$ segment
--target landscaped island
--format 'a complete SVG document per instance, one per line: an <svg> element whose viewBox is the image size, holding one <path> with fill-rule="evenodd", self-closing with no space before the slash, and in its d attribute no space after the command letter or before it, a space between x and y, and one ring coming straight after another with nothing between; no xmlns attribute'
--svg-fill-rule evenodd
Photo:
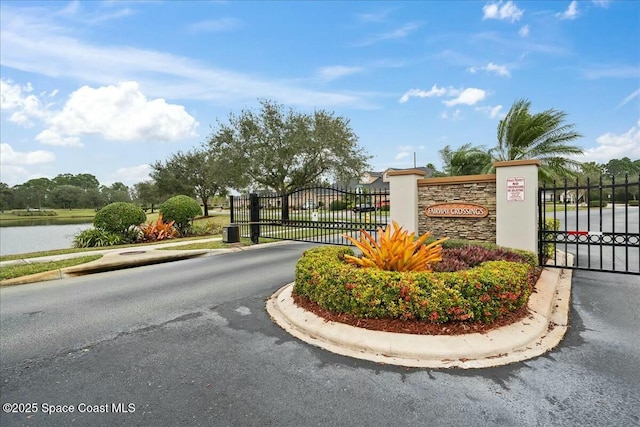
<svg viewBox="0 0 640 427"><path fill-rule="evenodd" d="M422 271L386 271L373 267L362 267L346 261L355 255L350 247L319 247L306 251L297 263L293 295L298 304L328 319L380 329L422 333L449 333L453 331L482 331L527 315L526 305L540 272L536 255L528 252L502 249L492 245L456 241L442 242L445 247L440 249L441 260L429 263L429 268Z"/></svg>

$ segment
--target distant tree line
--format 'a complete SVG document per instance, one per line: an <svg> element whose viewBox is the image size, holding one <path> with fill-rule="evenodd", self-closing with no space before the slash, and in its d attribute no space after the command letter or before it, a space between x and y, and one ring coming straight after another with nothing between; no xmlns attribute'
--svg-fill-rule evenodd
<svg viewBox="0 0 640 427"><path fill-rule="evenodd" d="M130 189L123 183L117 182L109 186L101 185L95 176L86 174L61 174L52 179L44 178L31 179L24 183L10 187L5 183L0 183L0 209L4 210L11 209L29 209L56 208L63 209L86 208L99 208L109 203L119 201L132 201L132 195Z"/></svg>
<svg viewBox="0 0 640 427"><path fill-rule="evenodd" d="M358 178L367 170L370 158L362 148L347 119L321 109L310 113L300 113L268 100L262 100L258 111L243 110L239 115L230 114L226 122L218 122L211 134L202 145L187 152L177 152L164 161L152 163L151 179L128 187L120 182L105 187L91 174L62 174L52 179L38 178L13 187L0 182L0 209L51 208L100 208L112 202L134 202L153 211L162 202L175 195L185 195L199 200L207 216L209 206L222 204L229 192L271 191L283 193L314 185L332 183L342 184ZM584 152L570 142L581 137L572 124L565 124L566 113L552 109L533 114L528 100L516 100L508 113L498 124L496 145L489 149L467 143L456 149L446 146L439 151L443 166L439 171L432 163L426 166L433 171L433 176L453 176L492 173L495 161L534 159L541 161L540 182L547 182L567 178L584 185L588 177L592 183L604 175L605 183L624 180L627 174L633 182L640 171L640 160L613 159L605 164L581 163L575 159Z"/></svg>

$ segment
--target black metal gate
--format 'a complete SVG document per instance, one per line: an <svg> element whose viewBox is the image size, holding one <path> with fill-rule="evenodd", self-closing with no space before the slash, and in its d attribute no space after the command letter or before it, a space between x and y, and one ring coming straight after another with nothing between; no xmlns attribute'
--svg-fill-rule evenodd
<svg viewBox="0 0 640 427"><path fill-rule="evenodd" d="M577 181L572 186L565 180L563 185L543 186L539 189L539 254L541 265L548 256L557 261L557 250L574 255L574 265L568 268L640 275L640 226L638 201L640 194L640 175L637 182L630 182L627 176L623 182L617 182L613 179L604 181L602 176L595 184L588 179L582 185Z"/></svg>
<svg viewBox="0 0 640 427"><path fill-rule="evenodd" d="M349 241L344 238L344 233L357 238L361 229L367 230L375 239L378 228L386 229L390 205L388 189L371 190L366 188L344 189L333 187L309 187L285 194L265 193L253 193L247 196L230 196L230 222L239 226L241 237L250 238L252 242L258 243L260 238L267 239L290 240L339 245L350 245Z"/></svg>

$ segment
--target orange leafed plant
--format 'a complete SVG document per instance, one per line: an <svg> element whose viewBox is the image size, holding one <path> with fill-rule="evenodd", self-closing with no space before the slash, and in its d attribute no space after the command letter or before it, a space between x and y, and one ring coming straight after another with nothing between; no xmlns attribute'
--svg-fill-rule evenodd
<svg viewBox="0 0 640 427"><path fill-rule="evenodd" d="M362 251L362 257L356 257L349 255L344 256L345 261L364 267L374 267L382 270L403 272L404 271L431 271L431 264L442 260L441 252L442 248L441 243L449 238L443 238L426 245L424 243L432 233L427 232L415 240L415 233L410 234L394 221L385 231L378 227L379 243L365 230L361 230L359 241L345 233L344 237L353 243L356 247Z"/></svg>
<svg viewBox="0 0 640 427"><path fill-rule="evenodd" d="M162 214L160 214L156 222L152 221L148 223L141 226L140 228L143 233L145 241L156 241L163 240L171 238L176 237L178 233L174 226L174 220L168 223L164 223L162 218Z"/></svg>

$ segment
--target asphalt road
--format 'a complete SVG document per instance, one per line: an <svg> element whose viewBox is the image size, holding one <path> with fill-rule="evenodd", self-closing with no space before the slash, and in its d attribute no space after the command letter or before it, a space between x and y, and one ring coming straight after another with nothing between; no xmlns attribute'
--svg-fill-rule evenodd
<svg viewBox="0 0 640 427"><path fill-rule="evenodd" d="M596 233L602 232L604 242L610 242L615 239L617 246L599 245L600 235L569 236L572 240L578 238L583 244L577 244L558 243L556 248L562 251L569 252L575 255L575 265L582 268L612 271L640 272L640 245L638 241L640 230L640 210L636 207L625 208L619 207L615 209L593 209L574 211L556 211L556 217L560 222L560 230L576 231ZM553 218L553 213L547 212L547 217ZM611 233L617 233L614 238ZM627 246L622 245L626 240Z"/></svg>
<svg viewBox="0 0 640 427"><path fill-rule="evenodd" d="M264 307L265 300L280 286L292 280L294 263L308 244L292 244L247 251L0 290L0 399L4 409L39 410L35 413L0 413L1 426L109 425L296 426L334 425L345 426L463 426L591 426L640 425L640 340L638 336L640 285L637 277L575 271L570 329L563 343L551 353L527 362L483 370L440 370L391 367L334 355L296 340L270 321ZM47 414L42 410L66 410L75 412Z"/></svg>

